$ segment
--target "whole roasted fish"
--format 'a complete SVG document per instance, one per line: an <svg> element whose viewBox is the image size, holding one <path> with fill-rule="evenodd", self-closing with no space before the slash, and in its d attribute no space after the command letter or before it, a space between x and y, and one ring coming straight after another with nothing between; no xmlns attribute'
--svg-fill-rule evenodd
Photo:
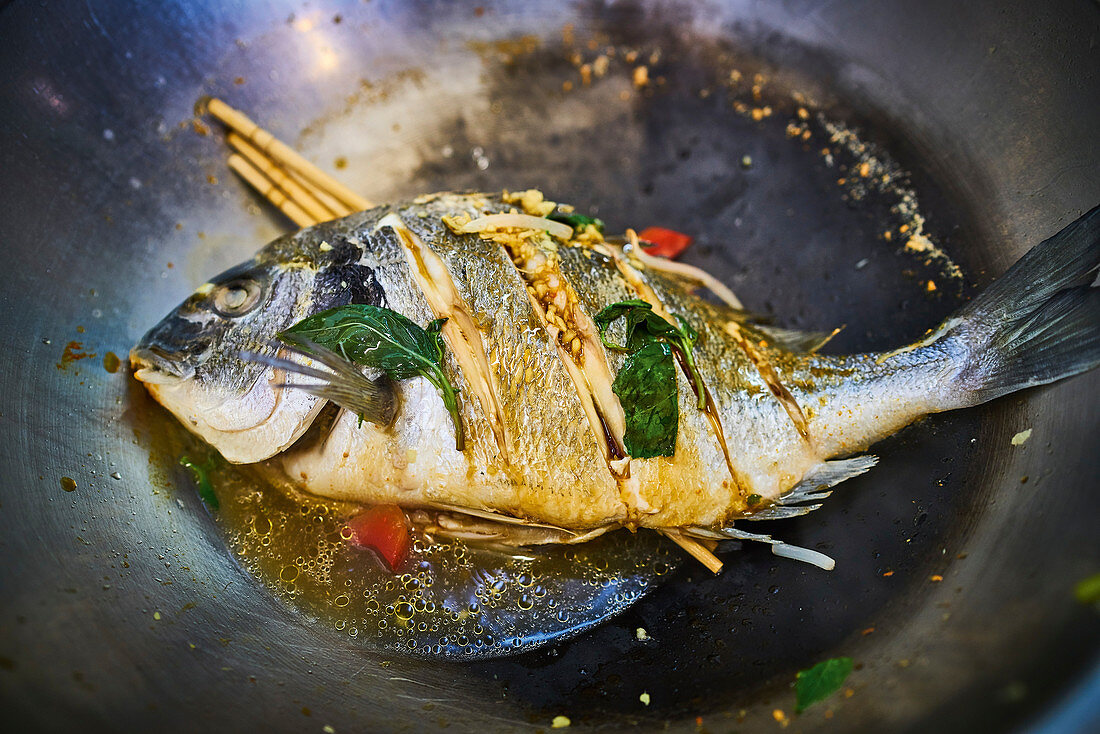
<svg viewBox="0 0 1100 734"><path fill-rule="evenodd" d="M531 191L520 194L439 194L372 209L279 238L250 260L205 284L147 334L130 355L135 374L155 398L232 463L254 463L305 491L326 497L463 514L472 522L512 522L519 541L577 541L620 525L660 529L676 538L747 537L771 542L780 553L800 555L785 545L732 528L737 519L773 519L805 514L839 482L870 469L874 456L852 456L925 414L980 404L1013 391L1074 375L1100 364L1100 291L1093 283L1100 260L1100 207L1033 249L988 289L917 343L885 354L816 355L819 338L754 324L741 311L699 299L697 274L646 256L633 240L606 241L593 223ZM366 304L397 312L421 326L442 318L443 368L461 398L456 422L433 384L423 377L394 380L350 365L328 350L292 349L276 336L312 314L351 304ZM603 309L620 303L693 338L658 357L675 353L677 367L660 374L679 410L666 430L667 456L631 449L630 432L639 415L617 380L626 368L644 391L647 365L622 350L629 318L615 319Z"/></svg>

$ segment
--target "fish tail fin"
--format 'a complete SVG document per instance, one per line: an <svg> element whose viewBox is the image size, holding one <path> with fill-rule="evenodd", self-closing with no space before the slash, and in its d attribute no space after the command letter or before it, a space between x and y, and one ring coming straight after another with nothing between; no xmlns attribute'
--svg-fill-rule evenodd
<svg viewBox="0 0 1100 734"><path fill-rule="evenodd" d="M938 341L953 340L967 355L957 376L962 389L954 396L963 406L979 404L1021 389L1057 381L1100 366L1100 288L1096 277L1100 264L1100 205L1029 251L987 290L957 312L941 327Z"/></svg>

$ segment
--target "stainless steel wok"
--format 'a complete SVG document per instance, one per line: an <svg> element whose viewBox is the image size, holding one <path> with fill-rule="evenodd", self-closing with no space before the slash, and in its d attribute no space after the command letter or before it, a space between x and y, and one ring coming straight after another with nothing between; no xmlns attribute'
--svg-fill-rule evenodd
<svg viewBox="0 0 1100 734"><path fill-rule="evenodd" d="M107 351L123 356L144 331L207 276L241 260L288 225L227 172L221 141L191 124L193 104L214 93L244 109L365 195L378 201L443 188L537 187L599 213L615 228L656 223L697 234L688 258L720 274L751 307L791 327L823 329L848 324L833 348L843 352L895 346L920 334L1023 253L1100 201L1098 10L1093 2L596 2L199 2L12 3L0 12L0 179L4 366L0 378L0 715L11 730L180 731L537 730L564 714L575 728L775 731L774 708L792 717L791 731L1100 731L1100 615L1073 599L1073 584L1100 569L1099 372L957 414L932 417L877 447L882 466L845 486L817 513L768 530L835 556L838 570L827 574L746 546L717 578L689 565L624 614L577 638L507 659L457 664L381 656L280 603L235 564L190 485L150 455L149 402L125 373L103 368ZM817 155L732 112L715 71L734 64L811 95L829 114L859 127L911 171L934 237L968 274L964 286L927 295L921 269L878 235L886 211L843 200ZM633 92L627 76L584 87L560 46L565 23L583 43L660 48L648 93ZM794 717L790 684L796 670L835 654L855 657L852 692ZM1010 437L1030 427L1030 441L1013 447Z"/></svg>

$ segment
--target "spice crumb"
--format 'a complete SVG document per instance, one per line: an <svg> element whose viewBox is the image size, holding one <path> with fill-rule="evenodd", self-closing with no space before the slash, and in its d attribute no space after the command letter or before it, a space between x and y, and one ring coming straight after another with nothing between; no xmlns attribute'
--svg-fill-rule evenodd
<svg viewBox="0 0 1100 734"><path fill-rule="evenodd" d="M1011 445L1015 446L1019 446L1025 443L1030 437L1032 433L1032 429L1029 428L1019 432L1014 435L1011 440Z"/></svg>
<svg viewBox="0 0 1100 734"><path fill-rule="evenodd" d="M647 691L640 694L639 699L641 703L646 706L650 705L651 698Z"/></svg>
<svg viewBox="0 0 1100 734"><path fill-rule="evenodd" d="M559 715L554 717L551 723L552 728L557 729L570 727L571 723L570 719L567 716Z"/></svg>
<svg viewBox="0 0 1100 734"><path fill-rule="evenodd" d="M782 709L774 709L772 713L773 719L785 729L790 723L789 718Z"/></svg>

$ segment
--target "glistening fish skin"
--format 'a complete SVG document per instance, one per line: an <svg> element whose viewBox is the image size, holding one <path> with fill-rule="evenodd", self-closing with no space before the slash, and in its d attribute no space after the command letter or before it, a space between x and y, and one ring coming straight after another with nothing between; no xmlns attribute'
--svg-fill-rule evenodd
<svg viewBox="0 0 1100 734"><path fill-rule="evenodd" d="M977 404L1012 391L1074 375L1100 364L1100 290L1092 286L1100 260L1100 215L1096 209L1028 253L997 283L917 344L885 354L822 356L805 351L807 341L748 323L741 314L697 299L688 280L646 265L607 243L556 240L536 230L457 234L442 217L480 217L513 209L499 194L440 194L365 211L281 238L262 249L254 259L212 280L152 330L130 354L137 378L190 429L236 463L258 463L306 491L328 497L409 507L454 507L497 513L578 531L623 524L655 528L722 528L745 516L784 517L807 511L787 504L824 497L823 489L871 467L871 457L848 458L921 416ZM277 385L307 379L244 361L241 352L275 355L274 335L314 312L348 303L368 303L396 310L421 325L447 315L445 370L461 394L467 448L456 451L453 425L435 388L420 377L389 385L398 406L392 424L382 427L343 411L326 430L308 431L325 400ZM715 421L699 410L688 379L678 370L679 426L674 456L624 460L614 449L617 420L597 367L613 378L625 358L600 346L589 319L609 303L641 297L686 320L700 333L694 356L715 405ZM573 365L545 314L555 296L574 311L580 357ZM548 268L560 290L533 294L532 263ZM526 243L524 267L500 242Z"/></svg>

